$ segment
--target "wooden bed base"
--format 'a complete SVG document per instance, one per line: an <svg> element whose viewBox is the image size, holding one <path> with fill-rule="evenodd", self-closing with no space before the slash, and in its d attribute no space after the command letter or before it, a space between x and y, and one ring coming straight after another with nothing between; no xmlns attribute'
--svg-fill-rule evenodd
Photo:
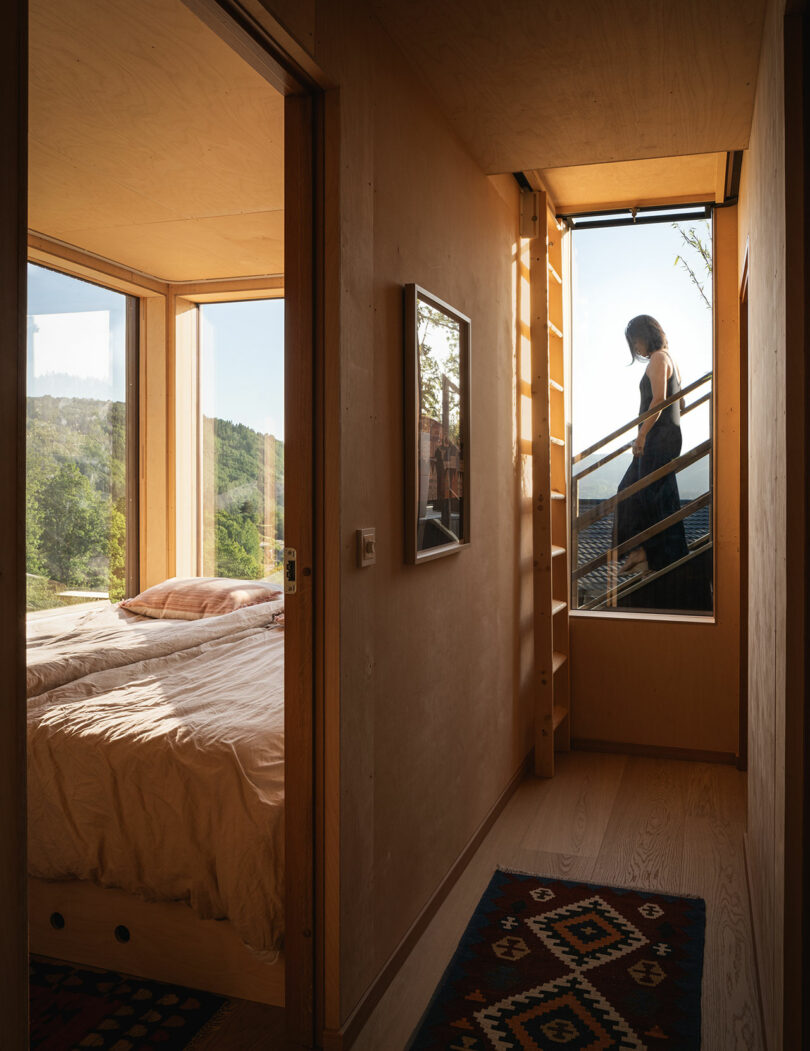
<svg viewBox="0 0 810 1051"><path fill-rule="evenodd" d="M281 953L270 963L244 945L228 921L202 920L184 903L149 903L121 890L101 888L87 881L50 881L29 877L29 932L30 952L83 964L277 1006L284 1006L285 954Z"/></svg>

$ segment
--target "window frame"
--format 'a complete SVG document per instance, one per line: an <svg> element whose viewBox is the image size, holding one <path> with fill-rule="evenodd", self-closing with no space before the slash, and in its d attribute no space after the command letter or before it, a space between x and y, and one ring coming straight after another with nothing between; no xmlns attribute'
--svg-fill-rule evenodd
<svg viewBox="0 0 810 1051"><path fill-rule="evenodd" d="M718 450L716 417L718 409L718 352L717 267L715 203L702 201L699 205L685 205L695 212L654 215L677 210L677 205L663 205L643 210L650 213L643 217L644 225L682 220L707 220L710 224L710 237L712 249L711 356L711 372L709 406L709 437L711 448L708 457L709 478L708 483L712 562L711 574L712 606L710 611L651 610L616 607L590 610L577 608L575 600L577 582L572 578L576 567L570 562L568 569L569 618L598 619L614 619L715 624L718 616L718 588L717 457ZM639 220L635 215L602 221L602 213L583 213L562 217L568 220L571 235L579 229L582 234L591 229L638 224ZM572 382L567 387L567 411L569 436L572 425L574 337L573 332L573 282L574 254L572 241L567 278L571 294L569 302L569 329L571 336L568 343L566 364ZM573 448L570 439L567 445L567 492L573 495ZM567 549L572 552L573 527L576 510L572 499L568 510ZM580 225L571 219L586 220L593 216L594 223ZM612 209L611 216L622 210Z"/></svg>
<svg viewBox="0 0 810 1051"><path fill-rule="evenodd" d="M264 277L225 279L170 285L172 327L173 387L169 397L170 427L172 435L172 464L175 519L173 531L175 540L175 574L182 576L203 576L203 481L202 476L201 329L199 307L206 304L275 299L286 299L283 276L268 275Z"/></svg>
<svg viewBox="0 0 810 1051"><path fill-rule="evenodd" d="M140 337L141 297L133 285L78 261L48 253L37 246L37 241L46 241L46 238L29 238L27 263L125 296L125 393L126 423L125 432L126 498L127 520L125 554L125 598L133 597L140 589L141 539L141 470L140 441L141 423L140 378L142 354ZM46 614L59 607L41 611ZM72 250L71 255L82 255ZM92 257L86 257L89 264Z"/></svg>

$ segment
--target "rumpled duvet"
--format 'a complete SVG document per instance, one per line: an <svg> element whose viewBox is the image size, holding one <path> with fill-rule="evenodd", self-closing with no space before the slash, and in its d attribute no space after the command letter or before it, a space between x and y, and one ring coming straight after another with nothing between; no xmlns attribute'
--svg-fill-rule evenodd
<svg viewBox="0 0 810 1051"><path fill-rule="evenodd" d="M156 619L135 615L108 603L85 607L67 607L56 615L29 618L27 629L27 695L31 697L94 672L135 663L150 658L164 655L267 622L268 614L276 616L284 609L282 599L245 608L224 615L192 621Z"/></svg>
<svg viewBox="0 0 810 1051"><path fill-rule="evenodd" d="M76 645L89 672L29 698L28 729L29 871L34 876L51 879L86 879L155 900L187 901L202 918L228 918L245 943L258 950L280 949L283 938L284 759L283 628L274 623L281 605L269 602L209 620L179 623L156 621L122 629L131 642L128 662L110 638L108 668L86 639ZM38 674L48 681L60 659L40 660Z"/></svg>

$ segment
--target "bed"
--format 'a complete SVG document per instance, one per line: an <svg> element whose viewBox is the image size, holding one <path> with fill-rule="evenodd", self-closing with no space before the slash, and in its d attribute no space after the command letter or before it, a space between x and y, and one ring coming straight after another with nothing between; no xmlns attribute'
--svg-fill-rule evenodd
<svg viewBox="0 0 810 1051"><path fill-rule="evenodd" d="M284 808L283 603L280 599L193 621L147 618L107 605L34 619L29 626L28 770L31 951L272 1003L283 1003L283 890Z"/></svg>

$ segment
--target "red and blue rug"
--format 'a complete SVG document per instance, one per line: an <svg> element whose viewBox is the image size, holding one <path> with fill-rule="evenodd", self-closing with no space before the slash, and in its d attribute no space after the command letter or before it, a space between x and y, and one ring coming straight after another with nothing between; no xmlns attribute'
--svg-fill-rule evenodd
<svg viewBox="0 0 810 1051"><path fill-rule="evenodd" d="M706 905L702 899L603 886L498 870L483 896L409 1046L410 1051L510 1051L549 1049L572 1051L663 1049L667 1051L695 1051L700 1048L701 1012L700 1004Z"/></svg>
<svg viewBox="0 0 810 1051"><path fill-rule="evenodd" d="M30 1047L39 1051L84 1051L89 1048L113 1051L178 1051L186 1049L217 1025L230 1003L222 997L200 991L34 957L30 962L29 980L31 1019Z"/></svg>

